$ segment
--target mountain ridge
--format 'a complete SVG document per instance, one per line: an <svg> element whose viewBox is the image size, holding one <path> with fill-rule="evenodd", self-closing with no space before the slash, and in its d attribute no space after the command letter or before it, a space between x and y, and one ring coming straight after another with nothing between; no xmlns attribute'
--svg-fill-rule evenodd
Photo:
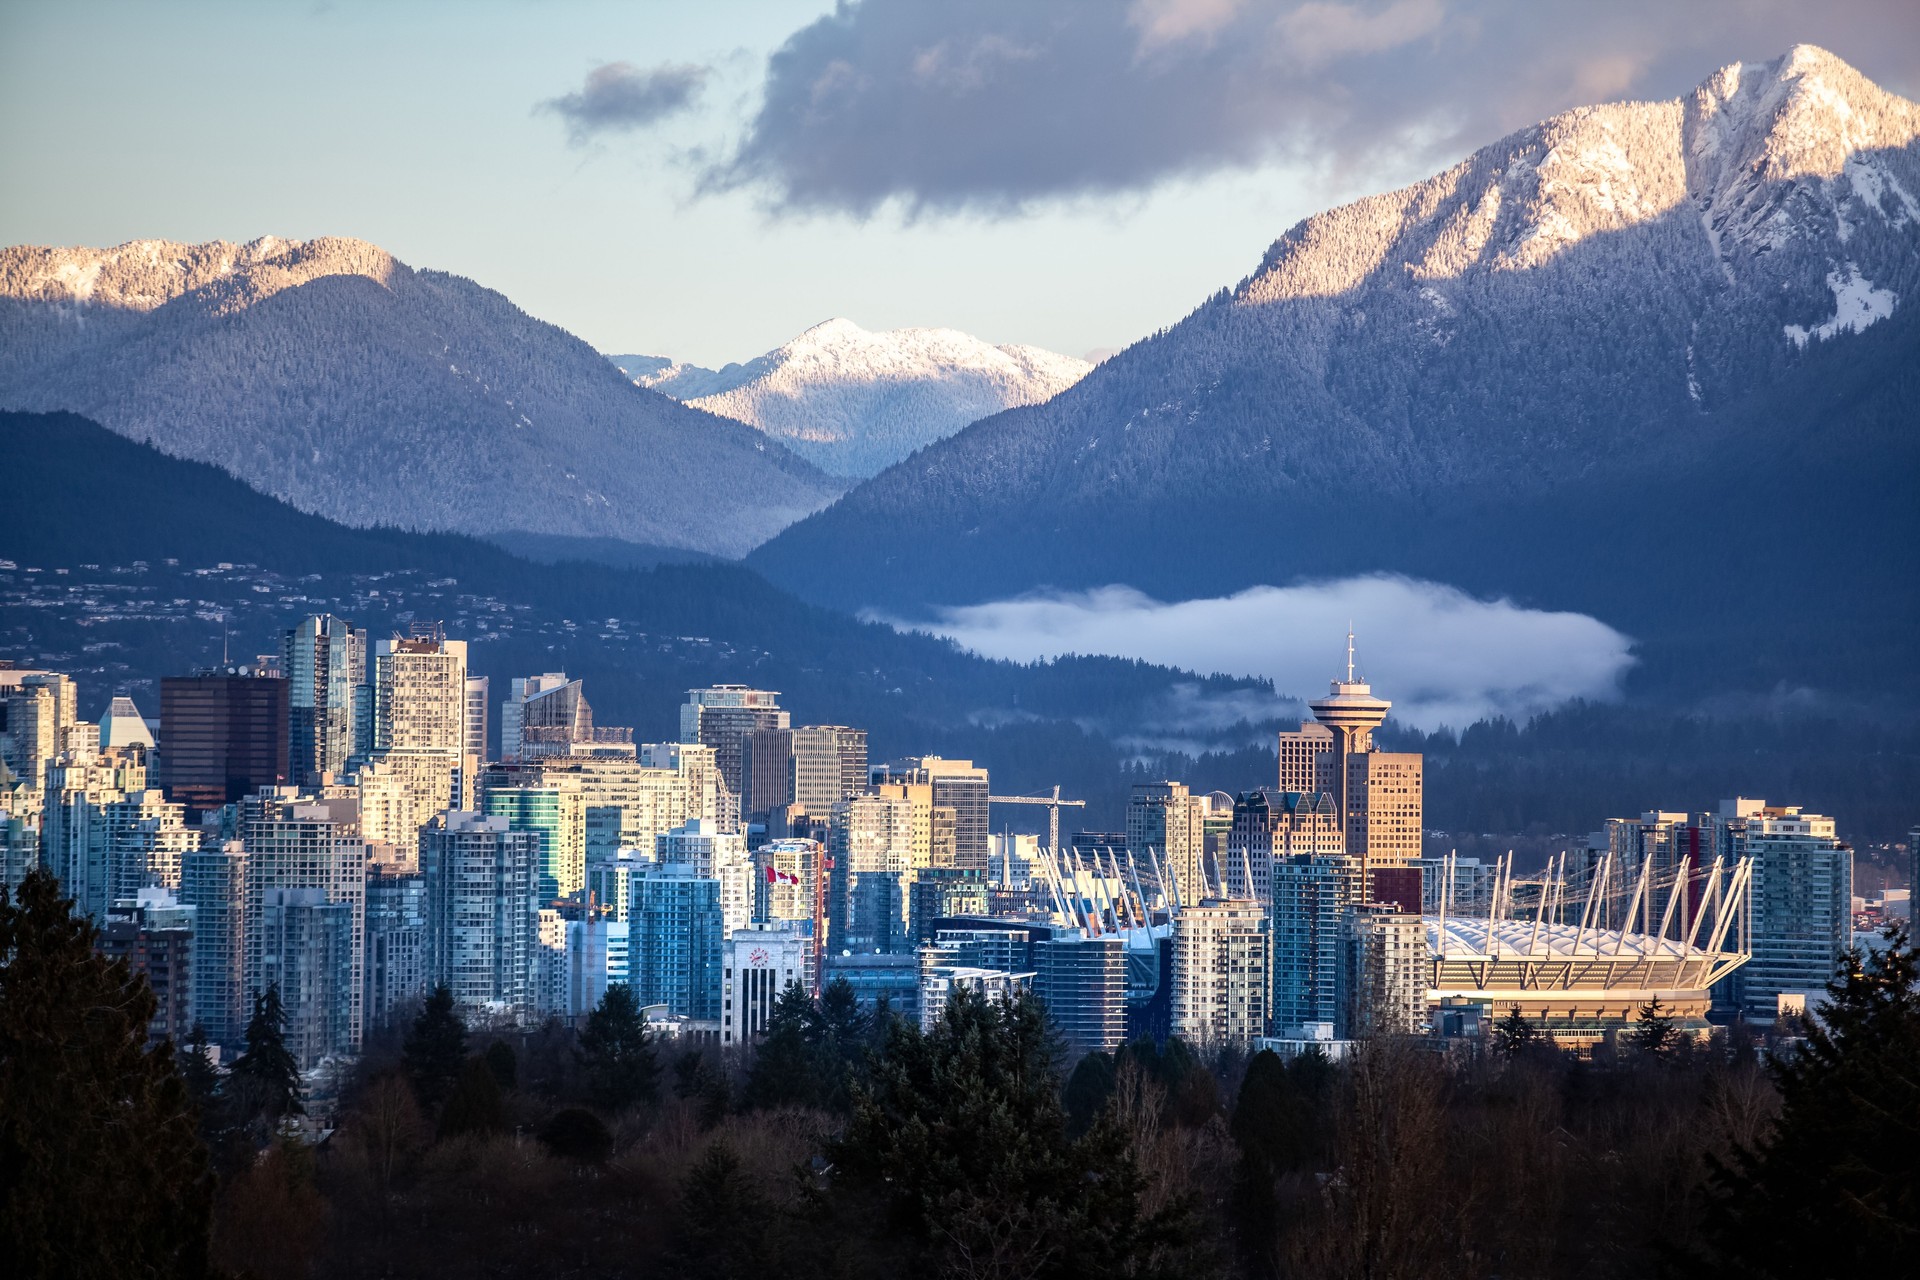
<svg viewBox="0 0 1920 1280"><path fill-rule="evenodd" d="M247 244L135 241L110 249L17 246L0 252L0 406L32 410L71 409L176 455L221 465L262 491L343 522L488 534L503 529L625 540L737 556L791 520L830 501L845 487L758 432L631 385L584 343L468 279L408 266L377 246L344 237L296 241L265 237Z"/></svg>
<svg viewBox="0 0 1920 1280"><path fill-rule="evenodd" d="M752 360L711 370L654 357L611 357L638 384L672 395L691 405L756 426L832 474L864 478L976 420L1009 407L1040 402L1069 387L1093 367L1089 362L1020 344L993 345L956 329L910 328L873 332L838 316L811 327L792 340Z"/></svg>
<svg viewBox="0 0 1920 1280"><path fill-rule="evenodd" d="M755 550L749 563L810 598L898 611L1125 582L1166 600L1363 572L1399 571L1545 607L1571 607L1642 635L1680 634L1661 593L1711 595L1693 626L1739 627L1740 598L1767 590L1771 563L1860 586L1846 610L1880 610L1876 635L1915 615L1913 553L1883 540L1910 530L1893 478L1916 465L1913 296L1920 287L1920 225L1907 202L1920 188L1920 109L1875 87L1832 55L1803 45L1771 63L1722 69L1681 99L1580 108L1509 135L1426 180L1305 218L1273 243L1252 273L1046 403L989 417L892 468ZM1798 679L1784 656L1750 678ZM1743 530L1741 491L1770 516ZM858 573L828 573L860 547L870 549Z"/></svg>

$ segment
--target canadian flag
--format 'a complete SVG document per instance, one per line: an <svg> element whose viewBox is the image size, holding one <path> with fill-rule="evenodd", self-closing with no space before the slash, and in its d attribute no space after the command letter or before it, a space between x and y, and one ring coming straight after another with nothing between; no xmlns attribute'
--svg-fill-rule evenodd
<svg viewBox="0 0 1920 1280"><path fill-rule="evenodd" d="M797 875L780 871L770 864L766 869L766 881L770 884L786 883L797 885L801 882Z"/></svg>

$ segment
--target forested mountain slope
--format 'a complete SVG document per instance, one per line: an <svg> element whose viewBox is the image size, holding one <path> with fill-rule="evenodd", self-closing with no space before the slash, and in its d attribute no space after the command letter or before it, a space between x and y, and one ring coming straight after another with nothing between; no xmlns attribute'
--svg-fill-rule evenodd
<svg viewBox="0 0 1920 1280"><path fill-rule="evenodd" d="M262 491L344 523L485 534L503 530L596 536L737 556L845 487L753 430L632 385L584 343L463 277L410 268L375 246L351 239L280 240L269 237L244 245L138 241L111 249L18 247L0 251L0 408L74 411L177 456L218 464Z"/></svg>
<svg viewBox="0 0 1920 1280"><path fill-rule="evenodd" d="M1164 597L1189 597L1265 583L1386 568L1590 613L1695 656L1669 671L1733 676L1746 685L1833 677L1842 654L1889 656L1919 621L1920 533L1911 481L1920 471L1920 340L1920 112L1823 51L1803 46L1768 64L1724 68L1683 99L1578 109L1503 139L1429 180L1308 218L1275 242L1254 274L1044 404L1002 413L924 450L758 550L751 561L801 593L847 605L911 606L1123 581Z"/></svg>

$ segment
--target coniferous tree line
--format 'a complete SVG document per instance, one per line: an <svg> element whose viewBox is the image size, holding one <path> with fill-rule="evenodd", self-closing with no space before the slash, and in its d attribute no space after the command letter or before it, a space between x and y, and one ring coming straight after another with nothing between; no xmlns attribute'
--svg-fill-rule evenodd
<svg viewBox="0 0 1920 1280"><path fill-rule="evenodd" d="M999 1005L962 992L927 1034L885 1009L862 1010L845 984L782 994L766 1036L748 1053L655 1037L627 987L615 986L581 1026L508 1031L466 1025L445 988L431 994L402 1026L377 1034L329 1115L312 1116L284 1045L277 992L259 994L243 1055L219 1074L196 1049L144 1044L153 999L142 980L96 954L91 929L39 872L0 908L0 1247L22 1275L311 1276L577 1273L711 1277L1023 1276L1361 1277L1894 1274L1919 1242L1920 957L1898 929L1880 950L1848 956L1819 1015L1790 1037L1759 1038L1740 1026L1696 1042L1658 1004L1586 1060L1561 1053L1518 1013L1503 1017L1478 1047L1373 1039L1342 1061L1141 1042L1069 1062L1035 998Z"/></svg>

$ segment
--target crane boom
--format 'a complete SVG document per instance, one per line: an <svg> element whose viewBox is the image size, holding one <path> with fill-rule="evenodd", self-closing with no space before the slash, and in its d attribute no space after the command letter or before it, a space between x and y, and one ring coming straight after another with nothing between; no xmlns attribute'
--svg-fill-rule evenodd
<svg viewBox="0 0 1920 1280"><path fill-rule="evenodd" d="M1087 802L1083 800L1065 800L1060 797L1060 787L1056 785L1051 796L988 796L989 804L1006 804L1043 806L1049 809L1049 849L1059 848L1059 812L1062 807L1084 808Z"/></svg>

